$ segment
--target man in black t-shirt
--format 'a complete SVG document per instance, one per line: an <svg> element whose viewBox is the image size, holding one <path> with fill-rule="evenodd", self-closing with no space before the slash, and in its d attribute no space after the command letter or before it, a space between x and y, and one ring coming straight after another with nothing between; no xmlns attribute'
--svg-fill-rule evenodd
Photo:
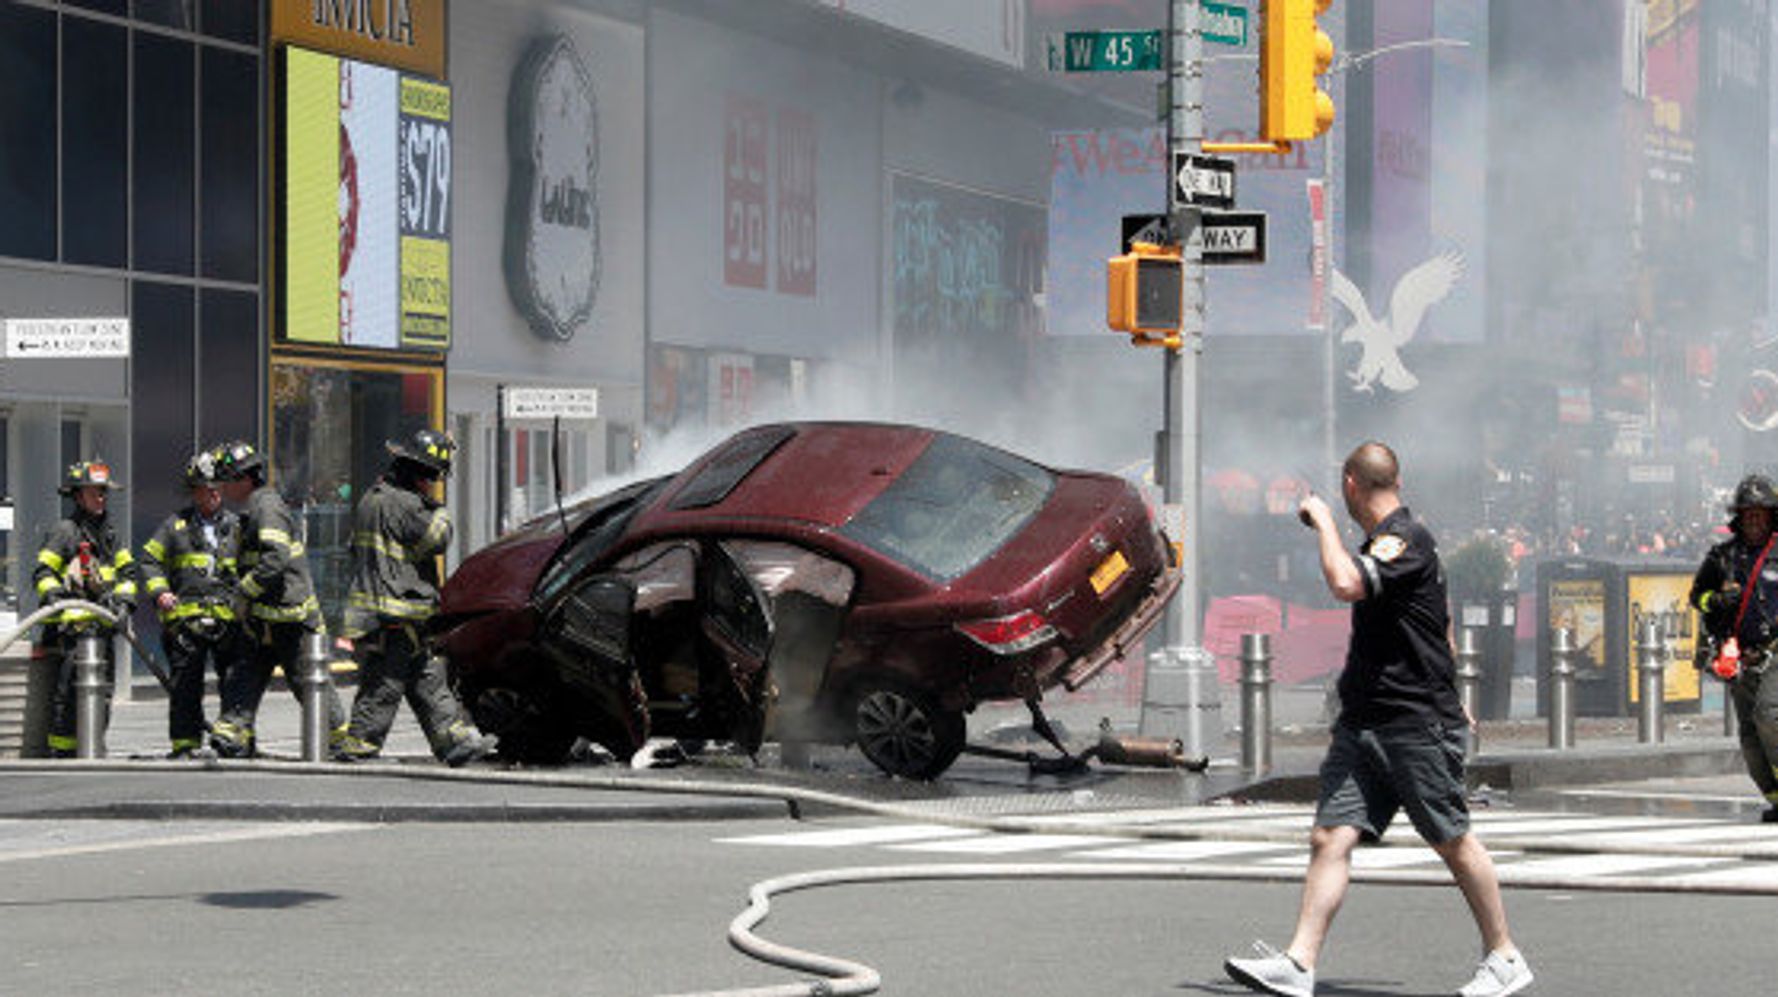
<svg viewBox="0 0 1778 997"><path fill-rule="evenodd" d="M1446 863L1464 895L1482 937L1484 954L1472 980L1458 991L1462 997L1498 997L1519 992L1532 982L1532 973L1510 937L1495 868L1485 847L1470 830L1463 774L1464 741L1469 724L1456 693L1445 581L1433 538L1401 502L1398 460L1387 446L1373 441L1360 446L1344 461L1342 489L1347 511L1367 534L1356 557L1345 549L1330 506L1317 495L1303 499L1299 515L1316 531L1323 577L1335 598L1354 605L1351 641L1339 685L1342 707L1320 775L1320 793L1300 911L1292 941L1282 953L1258 942L1258 957L1226 959L1225 972L1254 991L1296 997L1312 997L1315 966L1329 927L1349 885L1352 850L1361 842L1379 840L1396 813L1405 810L1418 833Z"/></svg>

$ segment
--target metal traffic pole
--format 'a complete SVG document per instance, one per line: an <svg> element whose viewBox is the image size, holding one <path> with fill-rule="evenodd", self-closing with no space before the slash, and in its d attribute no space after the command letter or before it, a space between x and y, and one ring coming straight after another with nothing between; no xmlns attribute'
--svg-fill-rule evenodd
<svg viewBox="0 0 1778 997"><path fill-rule="evenodd" d="M1175 176L1166 177L1171 234L1182 246L1182 270L1180 346L1164 348L1164 427L1156 449L1164 502L1173 513L1174 541L1181 545L1181 584L1165 612L1161 632L1169 660L1188 660L1198 651L1201 553L1199 508L1199 361L1202 348L1204 279L1198 209L1183 202ZM1171 154L1200 154L1203 136L1203 70L1199 10L1197 0L1171 0L1168 27L1168 135ZM1187 710L1185 744L1203 744L1200 710Z"/></svg>
<svg viewBox="0 0 1778 997"><path fill-rule="evenodd" d="M1264 633L1246 633L1241 637L1242 689L1241 717L1242 743L1242 768L1256 773L1272 768L1271 695L1271 652L1269 635Z"/></svg>
<svg viewBox="0 0 1778 997"><path fill-rule="evenodd" d="M1481 653L1478 635L1475 628L1465 627L1458 632L1458 639L1456 677L1459 696L1466 717L1474 722L1479 708L1479 689L1481 674L1479 664ZM1466 758L1472 758L1477 754L1479 738L1479 725L1471 731L1466 746Z"/></svg>
<svg viewBox="0 0 1778 997"><path fill-rule="evenodd" d="M1659 743L1664 740L1663 722L1665 650L1663 629L1660 621L1652 614L1644 614L1638 622L1637 630L1636 651L1638 670L1638 739L1640 743Z"/></svg>
<svg viewBox="0 0 1778 997"><path fill-rule="evenodd" d="M324 696L328 675L329 652L327 635L323 632L306 632L303 637L299 666L301 691L302 759L308 762L323 761L329 732Z"/></svg>
<svg viewBox="0 0 1778 997"><path fill-rule="evenodd" d="M1552 635L1549 710L1549 747L1556 749L1570 749L1574 747L1574 724L1575 714L1574 691L1575 672L1573 657L1575 651L1573 633L1569 628L1555 628Z"/></svg>
<svg viewBox="0 0 1778 997"><path fill-rule="evenodd" d="M104 756L105 678L104 674L106 642L96 633L82 633L76 640L72 661L75 672L77 757L81 759L97 759Z"/></svg>

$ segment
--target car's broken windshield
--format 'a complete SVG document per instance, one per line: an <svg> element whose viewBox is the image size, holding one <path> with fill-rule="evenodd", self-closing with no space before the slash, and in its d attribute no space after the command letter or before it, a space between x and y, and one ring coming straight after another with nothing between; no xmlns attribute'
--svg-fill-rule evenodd
<svg viewBox="0 0 1778 997"><path fill-rule="evenodd" d="M970 570L1011 539L1044 504L1053 486L1053 476L1044 468L1005 452L959 437L942 434L895 481L840 529L841 533L875 548L936 579L949 581Z"/></svg>

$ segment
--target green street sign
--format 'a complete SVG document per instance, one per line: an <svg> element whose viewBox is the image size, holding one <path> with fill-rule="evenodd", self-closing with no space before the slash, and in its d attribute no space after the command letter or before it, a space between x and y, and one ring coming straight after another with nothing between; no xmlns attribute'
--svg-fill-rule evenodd
<svg viewBox="0 0 1778 997"><path fill-rule="evenodd" d="M1052 71L1079 72L1113 72L1163 69L1165 47L1162 30L1131 31L1107 30L1103 31L1075 31L1049 35L1047 39L1047 66Z"/></svg>
<svg viewBox="0 0 1778 997"><path fill-rule="evenodd" d="M1247 43L1247 8L1201 0L1200 24L1202 36L1206 41L1244 48Z"/></svg>

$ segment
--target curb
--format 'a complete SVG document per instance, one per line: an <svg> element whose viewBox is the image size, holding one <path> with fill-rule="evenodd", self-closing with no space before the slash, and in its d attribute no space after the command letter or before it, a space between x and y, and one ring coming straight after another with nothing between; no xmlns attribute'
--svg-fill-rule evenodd
<svg viewBox="0 0 1778 997"><path fill-rule="evenodd" d="M691 820L702 821L779 818L793 814L793 808L783 802L753 801L722 802L705 800L683 803L612 803L589 805L557 804L363 804L341 803L229 802L204 800L133 801L0 813L5 819L200 820L381 823L598 823Z"/></svg>

